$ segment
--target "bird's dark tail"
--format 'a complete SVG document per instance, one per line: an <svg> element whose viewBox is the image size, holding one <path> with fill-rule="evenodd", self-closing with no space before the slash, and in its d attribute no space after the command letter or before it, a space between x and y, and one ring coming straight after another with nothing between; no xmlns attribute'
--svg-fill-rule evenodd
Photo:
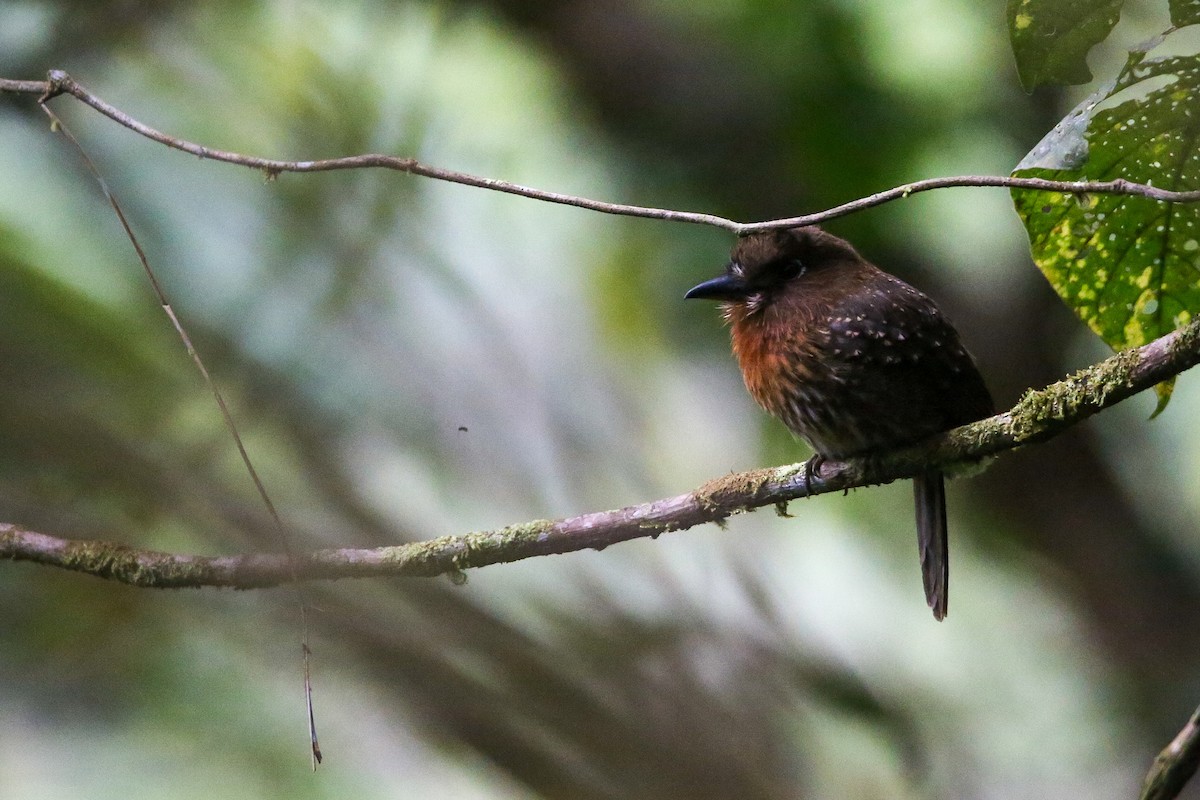
<svg viewBox="0 0 1200 800"><path fill-rule="evenodd" d="M946 616L948 596L948 571L949 563L944 478L941 470L930 470L914 478L914 490L919 552L926 599L936 619L941 620Z"/></svg>

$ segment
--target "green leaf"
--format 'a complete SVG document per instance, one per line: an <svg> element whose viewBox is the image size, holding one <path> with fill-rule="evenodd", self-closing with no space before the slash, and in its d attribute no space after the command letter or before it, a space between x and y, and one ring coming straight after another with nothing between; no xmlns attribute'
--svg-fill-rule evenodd
<svg viewBox="0 0 1200 800"><path fill-rule="evenodd" d="M1200 204L1163 203L1143 198L1112 195L1077 196L1056 193L1013 190L1014 203L1028 231L1034 260L1068 306L1115 350L1139 346L1186 324L1200 309ZM1132 52L1118 80L1091 96L1062 121L1020 164L1013 175L1054 179L1103 181L1119 178L1172 190L1192 190L1200 187L1200 56L1150 58L1145 51ZM1170 386L1159 386L1160 408L1169 396Z"/></svg>
<svg viewBox="0 0 1200 800"><path fill-rule="evenodd" d="M1118 21L1124 0L1009 0L1007 10L1010 38L1021 83L1027 92L1046 84L1078 84L1090 82L1092 76L1085 58L1093 46L1106 38ZM1183 5L1188 0L1173 0L1173 4Z"/></svg>
<svg viewBox="0 0 1200 800"><path fill-rule="evenodd" d="M1200 0L1169 0L1171 24L1176 27L1180 27L1200 23Z"/></svg>

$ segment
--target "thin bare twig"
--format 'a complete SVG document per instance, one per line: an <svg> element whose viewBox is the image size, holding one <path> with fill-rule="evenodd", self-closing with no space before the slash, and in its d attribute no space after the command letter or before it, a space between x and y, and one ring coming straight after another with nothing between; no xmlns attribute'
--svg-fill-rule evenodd
<svg viewBox="0 0 1200 800"><path fill-rule="evenodd" d="M297 596L302 631L301 640L304 674L304 686L307 705L312 765L315 772L322 758L313 713L310 660L312 655L308 622L309 604L303 583L296 577L292 554L291 535L276 508L247 450L229 406L170 301L128 219L121 205L103 177L98 167L73 133L46 104L44 94L39 104L51 121L52 128L60 132L77 151L86 169L95 179L115 214L141 265L156 298L209 390L231 437L246 471L274 523L277 535L292 573L291 581Z"/></svg>
<svg viewBox="0 0 1200 800"><path fill-rule="evenodd" d="M35 81L4 79L0 77L0 92L19 93L42 95L46 95L50 90L50 83L47 81Z"/></svg>
<svg viewBox="0 0 1200 800"><path fill-rule="evenodd" d="M1141 800L1174 800L1200 767L1200 708L1198 708L1178 734L1156 758L1144 782Z"/></svg>
<svg viewBox="0 0 1200 800"><path fill-rule="evenodd" d="M1010 411L951 431L922 445L891 453L873 463L869 480L857 462L826 462L807 488L802 464L735 474L710 481L692 492L625 508L556 520L537 520L493 530L374 549L331 549L295 554L253 554L219 557L168 554L104 542L70 540L31 531L14 524L0 525L0 558L39 563L149 588L209 587L262 588L298 580L380 577L428 577L545 555L604 548L616 543L723 520L735 514L803 497L912 476L928 465L969 462L1050 437L1108 407L1200 363L1200 320L1137 349L1127 350L1041 390L1028 392Z"/></svg>
<svg viewBox="0 0 1200 800"><path fill-rule="evenodd" d="M1172 191L1120 179L1099 182L1051 180L1005 176L961 176L925 179L899 186L811 214L757 222L743 223L711 214L606 202L554 192L424 164L413 158L371 154L319 160L291 161L264 158L216 149L165 134L137 120L100 99L61 70L51 70L48 81L24 81L0 79L0 92L37 94L45 99L67 93L119 124L151 140L195 156L262 170L273 176L285 172L312 172L368 168L384 168L438 180L609 214L713 226L741 235L761 230L812 225L923 192L954 187L994 187L1076 194L1108 194L1136 196L1163 202L1200 203L1200 191Z"/></svg>

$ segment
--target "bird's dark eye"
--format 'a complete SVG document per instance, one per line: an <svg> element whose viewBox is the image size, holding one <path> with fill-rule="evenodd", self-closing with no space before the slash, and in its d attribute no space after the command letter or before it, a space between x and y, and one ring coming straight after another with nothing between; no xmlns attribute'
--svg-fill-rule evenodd
<svg viewBox="0 0 1200 800"><path fill-rule="evenodd" d="M804 274L807 268L800 259L792 259L783 263L780 270L780 276L782 280L790 280Z"/></svg>

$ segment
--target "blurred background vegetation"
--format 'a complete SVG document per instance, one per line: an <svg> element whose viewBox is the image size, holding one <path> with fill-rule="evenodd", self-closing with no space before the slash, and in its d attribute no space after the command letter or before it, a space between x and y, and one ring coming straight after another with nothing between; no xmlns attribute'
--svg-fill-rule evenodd
<svg viewBox="0 0 1200 800"><path fill-rule="evenodd" d="M327 764L308 773L296 603L291 592L145 592L20 563L0 567L0 798L264 797L665 798L1132 797L1150 761L1200 701L1200 585L1198 391L1184 375L1168 412L1149 424L1153 398L1142 396L1047 444L1004 457L982 476L951 485L953 596L948 622L934 624L921 597L907 484L793 504L793 520L762 512L653 541L475 571L461 588L445 580L344 582L314 586L315 705ZM808 456L746 397L714 308L682 303L682 292L723 265L730 237L708 229L608 217L384 172L265 176L168 152L61 98L53 103L99 162L230 400L277 504L304 547L370 546L614 507L683 492L719 474ZM1008 173L1079 95L1018 89L1000 5L961 0L764 2L760 0L333 3L298 0L185 3L8 1L0 5L0 76L35 79L59 67L144 123L214 147L295 160L378 151L588 197L713 212L748 220L810 212L919 177ZM68 537L96 537L178 552L229 553L278 547L208 395L166 322L102 196L29 96L5 96L0 113L0 520ZM1105 354L1037 274L1005 191L958 189L919 196L831 224L870 257L931 293L956 320L1001 405ZM1162 30L1166 10L1133 8L1091 64L1103 78L1141 35Z"/></svg>

